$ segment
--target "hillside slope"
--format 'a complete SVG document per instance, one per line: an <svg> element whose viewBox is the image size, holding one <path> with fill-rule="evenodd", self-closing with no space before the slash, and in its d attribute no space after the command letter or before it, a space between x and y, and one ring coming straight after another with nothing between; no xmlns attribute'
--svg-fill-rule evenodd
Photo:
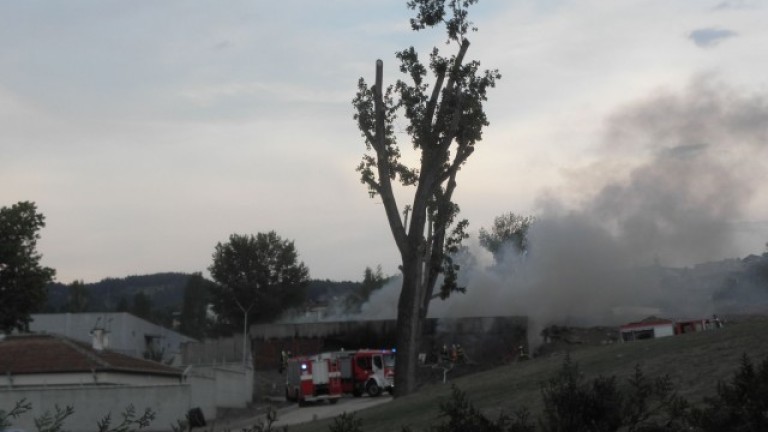
<svg viewBox="0 0 768 432"><path fill-rule="evenodd" d="M615 375L622 381L633 371L636 364L640 365L647 376L652 377L668 374L681 395L693 403L698 403L705 396L714 394L718 380L729 380L739 365L741 356L746 353L755 363L768 355L768 318L754 318L727 323L725 328L711 331L658 339L572 350L571 355L587 378ZM501 412L511 413L522 406L528 407L535 418L542 411L540 384L553 375L562 364L564 355L560 354L504 366L448 381L465 391L476 406L494 418ZM450 385L436 383L424 386L418 394L398 399L392 402L357 414L362 420L364 432L400 431L403 425L413 426L415 431L425 430L430 425L440 421L438 407L450 394ZM326 431L331 421L326 420L289 428L289 432Z"/></svg>

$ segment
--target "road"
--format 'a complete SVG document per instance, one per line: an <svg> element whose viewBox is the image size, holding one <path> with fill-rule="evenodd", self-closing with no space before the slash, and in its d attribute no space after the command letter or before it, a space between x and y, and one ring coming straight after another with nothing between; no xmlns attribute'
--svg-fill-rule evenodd
<svg viewBox="0 0 768 432"><path fill-rule="evenodd" d="M284 409L278 412L278 419L274 426L285 426L308 422L315 420L335 417L345 412L353 412L386 403L392 400L392 396L381 396L376 398L366 397L359 398L347 397L341 398L337 404L332 405L326 402L311 404L300 408L296 405Z"/></svg>
<svg viewBox="0 0 768 432"><path fill-rule="evenodd" d="M392 396L382 396L374 398L365 396L360 398L346 397L341 398L337 404L332 405L327 402L323 402L311 403L301 408L296 404L281 409L277 411L277 420L272 427L278 427L294 425L309 422L316 420L335 417L345 412L353 412L386 403L392 400ZM264 420L264 415L254 417L231 422L226 422L220 423L213 428L217 431L236 430L251 427L256 423Z"/></svg>

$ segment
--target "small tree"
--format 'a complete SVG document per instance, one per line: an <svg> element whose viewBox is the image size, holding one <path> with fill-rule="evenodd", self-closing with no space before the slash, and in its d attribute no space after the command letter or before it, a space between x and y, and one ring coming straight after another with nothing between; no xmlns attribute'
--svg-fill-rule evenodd
<svg viewBox="0 0 768 432"><path fill-rule="evenodd" d="M293 241L283 240L273 231L251 235L231 235L227 243L218 243L213 254L213 264L208 268L215 283L211 288L211 303L225 326L232 332L241 329L246 315L249 322L267 322L276 318L284 311L303 302L306 288L309 282L309 272L303 263L299 261Z"/></svg>
<svg viewBox="0 0 768 432"><path fill-rule="evenodd" d="M756 368L746 354L742 358L740 366L730 383L718 383L716 397L705 398L705 407L694 409L691 415L693 425L699 430L704 432L727 431L742 431L755 432L768 430L768 356Z"/></svg>
<svg viewBox="0 0 768 432"><path fill-rule="evenodd" d="M20 202L12 206L0 208L0 332L8 332L15 329L27 330L31 314L45 303L47 294L46 287L54 278L55 270L40 265L41 256L36 249L36 242L40 237L38 232L45 226L43 214L37 212L35 204L31 202Z"/></svg>
<svg viewBox="0 0 768 432"><path fill-rule="evenodd" d="M184 334L199 339L204 338L208 329L207 307L210 301L210 293L214 288L212 282L204 278L201 273L195 273L190 276L185 286L183 304L180 319L180 331Z"/></svg>
<svg viewBox="0 0 768 432"><path fill-rule="evenodd" d="M396 396L406 395L415 389L416 359L423 321L427 315L429 303L435 297L447 297L452 291L461 290L456 283L457 266L451 261L451 254L465 236L466 221L461 221L450 231L459 209L453 199L458 171L468 160L488 123L483 107L487 91L501 75L496 71L481 71L479 61L464 61L470 44L467 35L473 25L468 20L468 7L478 0L413 0L406 4L417 13L410 26L416 31L444 24L449 42L458 50L454 55L444 56L434 47L425 66L413 47L397 53L401 71L410 78L410 82L400 80L385 89L383 83L383 64L381 60L376 61L376 82L371 87L361 77L353 104L356 111L354 116L368 150L357 169L371 196L381 197L392 234L401 256L403 280L398 308ZM420 166L410 167L401 162L401 153L396 140L394 124L398 113L402 113L408 121L406 129L414 148L419 154ZM412 201L406 208L403 220L395 196L393 181L415 188ZM443 284L438 295L434 291L439 275L443 275ZM428 70L435 76L430 84L427 79Z"/></svg>
<svg viewBox="0 0 768 432"><path fill-rule="evenodd" d="M66 311L72 313L79 313L88 311L90 297L87 288L82 280L74 280L68 287L68 295L66 307Z"/></svg>
<svg viewBox="0 0 768 432"><path fill-rule="evenodd" d="M493 226L488 230L481 228L479 234L479 238L480 244L493 254L498 263L503 258L505 250L505 245L512 247L519 253L525 253L528 249L528 232L535 219L531 216L523 216L510 212L499 216L494 219Z"/></svg>

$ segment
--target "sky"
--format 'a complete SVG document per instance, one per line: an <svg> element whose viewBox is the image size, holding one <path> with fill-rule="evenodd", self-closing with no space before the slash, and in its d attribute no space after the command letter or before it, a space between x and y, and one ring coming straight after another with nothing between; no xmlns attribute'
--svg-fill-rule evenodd
<svg viewBox="0 0 768 432"><path fill-rule="evenodd" d="M47 219L38 246L44 265L55 268L60 283L172 271L206 273L216 244L232 235L274 231L293 242L314 279L361 280L365 268L380 265L385 274L395 274L400 260L379 200L370 198L355 169L366 147L353 119L352 99L360 76L372 82L376 58L384 60L386 84L401 78L393 53L412 45L425 56L434 45L447 53L455 49L438 29L412 33L405 2L375 0L281 1L8 1L0 3L0 207L33 200ZM470 35L468 57L500 71L503 77L489 93L486 110L490 123L468 164L460 171L455 197L474 234L503 213L589 217L610 228L620 241L648 252L638 259L680 265L763 252L768 238L768 191L764 191L768 108L768 2L744 0L540 1L481 0L469 13L479 32ZM645 229L648 219L634 217L643 213L658 227L690 225L696 230L674 230L659 244ZM410 148L403 119L395 125L403 148ZM399 191L400 208L408 203L406 191Z"/></svg>

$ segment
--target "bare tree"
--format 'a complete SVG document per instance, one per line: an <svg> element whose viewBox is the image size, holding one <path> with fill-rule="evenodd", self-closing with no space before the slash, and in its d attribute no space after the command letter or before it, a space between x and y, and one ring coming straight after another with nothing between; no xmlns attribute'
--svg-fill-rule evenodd
<svg viewBox="0 0 768 432"><path fill-rule="evenodd" d="M365 140L367 151L357 169L371 196L381 196L392 233L401 256L403 281L398 307L396 395L401 396L411 393L415 388L416 359L422 327L431 299L438 297L446 298L453 291L461 291L456 282L457 267L451 260L451 255L465 236L466 220L453 223L460 208L453 201L457 173L469 158L488 123L483 107L487 91L501 75L495 70L480 71L480 62L464 60L469 46L467 32L476 30L467 19L467 8L478 0L412 0L407 5L418 14L411 21L412 30L417 31L444 24L449 45L458 51L446 57L433 47L427 64L422 63L415 49L411 47L396 54L402 72L410 77L410 82L398 80L394 86L383 87L383 64L381 60L376 61L376 83L371 87L361 77L353 104L356 110L355 118ZM406 129L415 150L420 153L420 166L410 167L401 162L401 154L394 132L394 123L399 113L408 120ZM403 215L407 223L402 219L393 188L393 181L415 188L412 199ZM443 282L438 293L433 292L441 274ZM427 82L428 70L433 77L431 83Z"/></svg>

